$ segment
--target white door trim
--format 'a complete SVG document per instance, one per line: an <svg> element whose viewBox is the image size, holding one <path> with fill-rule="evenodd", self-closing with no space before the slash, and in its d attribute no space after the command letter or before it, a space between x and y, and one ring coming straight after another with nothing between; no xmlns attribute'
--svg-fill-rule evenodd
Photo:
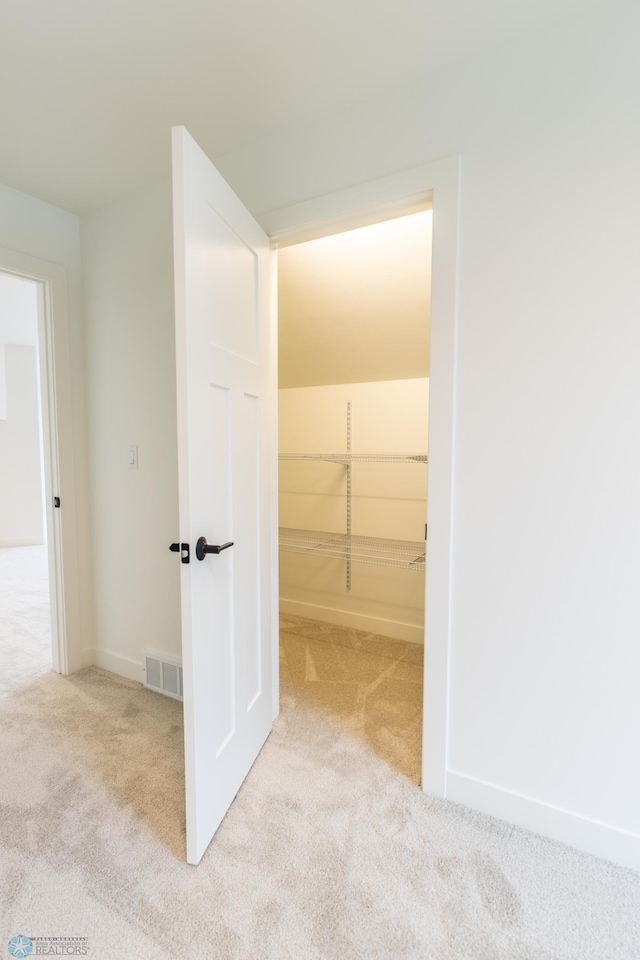
<svg viewBox="0 0 640 960"><path fill-rule="evenodd" d="M72 411L67 272L65 267L5 248L0 248L0 271L38 283L38 329L42 414L46 514L51 610L52 654L53 669L65 676L81 668L81 647L74 453ZM61 497L61 509L53 509L53 496Z"/></svg>
<svg viewBox="0 0 640 960"><path fill-rule="evenodd" d="M428 497L428 587L425 604L425 660L422 787L427 793L445 798L446 784L449 701L449 661L451 626L451 583L454 447L459 183L460 158L451 157L265 214L257 217L276 248L361 226L422 209L433 208L433 229ZM274 613L274 716L278 701L278 563L273 563L272 606ZM277 402L273 407L275 445L272 454L275 474L277 467ZM275 533L278 513L277 482L271 499ZM277 343L274 338L274 365L277 359Z"/></svg>

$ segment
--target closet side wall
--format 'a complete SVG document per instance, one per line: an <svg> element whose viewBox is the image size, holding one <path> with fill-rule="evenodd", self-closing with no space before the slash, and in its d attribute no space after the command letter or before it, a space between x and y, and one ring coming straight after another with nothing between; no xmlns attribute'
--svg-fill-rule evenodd
<svg viewBox="0 0 640 960"><path fill-rule="evenodd" d="M418 379L284 389L279 391L280 452L297 453L342 453L346 451L347 402L351 402L352 453L427 453L429 379ZM424 573L353 562L351 591L346 590L346 565L345 561L282 552L280 557L281 611L422 643L424 619ZM352 532L359 535L423 541L426 515L427 465L416 463L353 463L352 468ZM280 526L342 533L346 531L346 467L342 464L313 461L280 461Z"/></svg>

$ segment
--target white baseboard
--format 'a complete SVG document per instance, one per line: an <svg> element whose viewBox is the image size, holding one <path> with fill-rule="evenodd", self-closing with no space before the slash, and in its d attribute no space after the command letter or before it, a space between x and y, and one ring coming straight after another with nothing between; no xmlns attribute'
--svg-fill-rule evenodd
<svg viewBox="0 0 640 960"><path fill-rule="evenodd" d="M95 665L95 652L93 647L83 647L81 653L81 668L83 669L90 666Z"/></svg>
<svg viewBox="0 0 640 960"><path fill-rule="evenodd" d="M0 539L0 548L22 547L31 546L40 546L44 545L44 541L42 538L38 539L30 538L11 538L9 539Z"/></svg>
<svg viewBox="0 0 640 960"><path fill-rule="evenodd" d="M447 799L502 819L526 829L640 872L640 836L580 815L500 788L455 772L447 771L446 792Z"/></svg>
<svg viewBox="0 0 640 960"><path fill-rule="evenodd" d="M82 667L95 665L115 674L137 682L142 683L144 678L144 671L142 663L115 653L94 647L85 647L82 652Z"/></svg>
<svg viewBox="0 0 640 960"><path fill-rule="evenodd" d="M280 598L280 612L283 613L357 629L422 645L424 641L424 628L410 624L383 619L308 603Z"/></svg>

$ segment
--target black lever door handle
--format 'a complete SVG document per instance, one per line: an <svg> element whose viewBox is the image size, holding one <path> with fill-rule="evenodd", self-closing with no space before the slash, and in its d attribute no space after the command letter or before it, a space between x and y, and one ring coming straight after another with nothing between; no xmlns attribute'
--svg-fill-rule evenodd
<svg viewBox="0 0 640 960"><path fill-rule="evenodd" d="M202 561L207 554L218 554L234 545L232 541L221 545L209 545L205 537L200 537L197 542L196 547L196 555L198 560Z"/></svg>

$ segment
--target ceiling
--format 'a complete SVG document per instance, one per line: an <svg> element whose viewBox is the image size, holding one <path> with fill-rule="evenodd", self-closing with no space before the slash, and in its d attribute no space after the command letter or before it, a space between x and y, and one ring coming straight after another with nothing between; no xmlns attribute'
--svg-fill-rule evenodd
<svg viewBox="0 0 640 960"><path fill-rule="evenodd" d="M279 387L293 387L429 377L431 244L431 210L418 213L282 249L278 253L278 303Z"/></svg>
<svg viewBox="0 0 640 960"><path fill-rule="evenodd" d="M212 158L310 118L349 106L527 33L584 8L584 0L380 0L162 0L3 0L0 18L0 181L77 213L98 206L136 188L148 178L167 175L170 168L170 126L183 123Z"/></svg>

